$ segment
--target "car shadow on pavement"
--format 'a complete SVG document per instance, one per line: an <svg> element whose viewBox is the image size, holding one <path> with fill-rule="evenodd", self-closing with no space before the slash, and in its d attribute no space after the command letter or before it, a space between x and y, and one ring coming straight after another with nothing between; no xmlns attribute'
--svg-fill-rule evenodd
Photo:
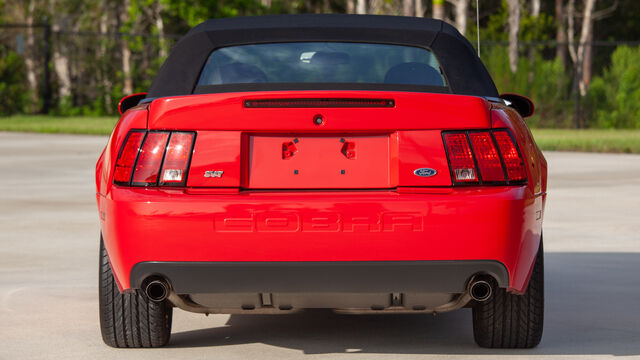
<svg viewBox="0 0 640 360"><path fill-rule="evenodd" d="M200 347L258 343L299 350L307 354L352 353L407 354L541 354L566 355L581 354L640 355L640 253L545 253L546 296L544 336L539 348L527 350L500 350L478 348L473 341L470 308L438 315L339 315L327 310L317 310L287 315L231 315L225 327L187 331L173 334L168 347Z"/></svg>

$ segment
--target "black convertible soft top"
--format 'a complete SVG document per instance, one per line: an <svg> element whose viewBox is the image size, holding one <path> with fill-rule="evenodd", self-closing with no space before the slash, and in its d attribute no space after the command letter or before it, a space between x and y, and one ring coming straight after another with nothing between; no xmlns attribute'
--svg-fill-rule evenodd
<svg viewBox="0 0 640 360"><path fill-rule="evenodd" d="M227 18L209 20L193 28L175 45L167 59L160 69L146 97L151 98L193 94L201 71L210 54L214 49L227 46L266 43L327 41L381 43L414 46L428 48L436 55L448 81L451 92L455 94L498 97L497 90L489 74L470 43L452 26L440 20L408 17L369 15L307 14L303 15L282 15ZM349 84L343 84L340 89L349 88ZM237 87L237 91L248 90ZM354 85L353 89L361 89Z"/></svg>

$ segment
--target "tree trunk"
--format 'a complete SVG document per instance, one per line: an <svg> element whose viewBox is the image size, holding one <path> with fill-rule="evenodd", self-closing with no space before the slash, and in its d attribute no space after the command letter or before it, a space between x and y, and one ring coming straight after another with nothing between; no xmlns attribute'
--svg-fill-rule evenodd
<svg viewBox="0 0 640 360"><path fill-rule="evenodd" d="M414 1L415 11L415 16L418 17L424 17L424 9L422 0L416 0Z"/></svg>
<svg viewBox="0 0 640 360"><path fill-rule="evenodd" d="M531 0L531 15L536 18L540 15L541 4L541 0Z"/></svg>
<svg viewBox="0 0 640 360"><path fill-rule="evenodd" d="M590 42L593 38L593 24L594 20L593 16L596 0L584 0L584 7L582 15L582 20L580 36L577 46L575 43L575 32L574 28L575 18L575 0L570 0L567 7L568 25L567 31L569 46L569 53L574 64L575 68L575 79L578 83L578 88L581 96L586 96L591 78L592 54L592 48Z"/></svg>
<svg viewBox="0 0 640 360"><path fill-rule="evenodd" d="M578 60L577 58L577 54L575 46L575 35L574 31L575 31L574 27L575 17L575 0L569 0L567 7L567 20L568 24L567 28L568 50L570 56L573 63L576 64Z"/></svg>
<svg viewBox="0 0 640 360"><path fill-rule="evenodd" d="M355 12L355 0L346 0L346 13L349 14L354 14Z"/></svg>
<svg viewBox="0 0 640 360"><path fill-rule="evenodd" d="M129 39L128 36L120 36L121 58L122 64L121 62L123 77L123 95L129 95L133 93L133 84L131 70L131 51L128 44ZM129 14L130 0L124 0L121 8L119 12L119 17L120 27L121 27L129 22Z"/></svg>
<svg viewBox="0 0 640 360"><path fill-rule="evenodd" d="M510 69L513 73L517 73L518 51L518 39L520 23L520 5L519 0L507 0L509 11L508 15L509 33L509 61Z"/></svg>
<svg viewBox="0 0 640 360"><path fill-rule="evenodd" d="M71 79L69 65L68 50L65 45L65 41L61 41L59 32L61 31L63 27L61 23L63 22L56 8L56 1L53 0L49 3L50 7L50 13L53 19L52 26L52 32L57 34L57 41L54 42L53 51L53 65L58 82L58 91L59 101L71 97Z"/></svg>
<svg viewBox="0 0 640 360"><path fill-rule="evenodd" d="M369 6L368 13L371 14L382 14L384 11L383 6L384 8L384 0L369 0Z"/></svg>
<svg viewBox="0 0 640 360"><path fill-rule="evenodd" d="M413 16L414 14L414 0L402 0L402 4L403 14L405 16Z"/></svg>
<svg viewBox="0 0 640 360"><path fill-rule="evenodd" d="M593 49L591 43L593 40L593 22L591 22L591 29L583 47L584 47L584 57L582 63L581 80L581 95L585 96L590 86L590 83L592 76Z"/></svg>
<svg viewBox="0 0 640 360"><path fill-rule="evenodd" d="M29 0L26 21L27 26L26 35L26 51L25 62L27 74L27 78L30 90L30 111L35 110L35 105L38 100L38 84L35 67L36 67L34 58L35 48L35 42L33 29L35 5L35 0Z"/></svg>
<svg viewBox="0 0 640 360"><path fill-rule="evenodd" d="M111 75L108 70L109 68L105 62L105 58L107 57L108 30L109 10L109 0L102 0L99 30L101 34L99 52L98 56L102 61L100 69L100 73L104 99L104 105L107 112L109 113L113 112L111 98L111 90L112 88Z"/></svg>
<svg viewBox="0 0 640 360"><path fill-rule="evenodd" d="M469 0L447 0L454 5L455 21L455 25L459 32L463 35L465 35L467 27L468 11Z"/></svg>
<svg viewBox="0 0 640 360"><path fill-rule="evenodd" d="M560 59L563 68L566 68L566 61L567 63L566 55L567 47L566 43L567 41L567 37L565 23L566 23L564 9L563 0L555 0L555 14L557 27L556 38L557 45L556 50L556 58Z"/></svg>
<svg viewBox="0 0 640 360"><path fill-rule="evenodd" d="M367 13L366 4L366 0L356 0L356 13L359 14L365 14Z"/></svg>
<svg viewBox="0 0 640 360"><path fill-rule="evenodd" d="M432 11L432 15L434 19L437 19L444 20L445 2L445 0L433 0Z"/></svg>
<svg viewBox="0 0 640 360"><path fill-rule="evenodd" d="M574 96L574 119L573 119L575 128L581 128L580 104L579 85L578 85L580 74L580 66L578 66L578 62L577 53L575 47L575 36L574 32L575 12L575 0L569 0L567 7L567 39L568 41L567 48L571 59L574 64L573 77L572 92Z"/></svg>
<svg viewBox="0 0 640 360"><path fill-rule="evenodd" d="M580 37L576 47L575 40L575 31L574 27L575 19L575 0L569 0L567 7L568 25L567 34L569 45L569 53L574 64L574 93L576 97L574 106L575 108L574 120L577 128L581 128L584 126L580 112L580 97L586 96L591 78L592 49L589 42L593 40L593 33L594 11L596 0L584 0Z"/></svg>
<svg viewBox="0 0 640 360"><path fill-rule="evenodd" d="M528 54L529 52L529 68L528 79L529 83L533 82L535 75L535 59L537 48L535 45L529 45ZM540 0L531 0L531 15L534 19L537 24L540 13Z"/></svg>
<svg viewBox="0 0 640 360"><path fill-rule="evenodd" d="M162 12L162 1L157 1L154 7L154 13L155 25L157 33L158 39L158 46L159 48L158 55L162 60L166 59L167 55L168 55L167 51L166 40L165 36L164 23L161 12Z"/></svg>
<svg viewBox="0 0 640 360"><path fill-rule="evenodd" d="M590 42L593 38L593 14L596 0L585 0L582 18L582 23L580 39L580 43L577 50L578 66L580 67L581 73L579 85L581 96L585 96L587 92L590 83L591 77L592 48Z"/></svg>

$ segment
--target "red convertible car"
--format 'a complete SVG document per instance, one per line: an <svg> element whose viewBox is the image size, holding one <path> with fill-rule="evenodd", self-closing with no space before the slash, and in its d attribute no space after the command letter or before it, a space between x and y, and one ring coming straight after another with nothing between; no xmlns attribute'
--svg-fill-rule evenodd
<svg viewBox="0 0 640 360"><path fill-rule="evenodd" d="M176 44L148 92L127 97L119 104L122 115L96 165L97 200L101 229L99 301L102 336L107 345L118 347L158 347L169 342L173 307L204 314L287 314L304 309L325 308L348 314L438 313L471 307L475 340L481 347L530 348L540 343L543 324L543 270L542 225L547 183L547 164L523 119L533 113L532 102L514 94L499 95L492 80L470 43L450 25L437 20L399 17L339 15L296 15L216 19L197 26Z"/></svg>

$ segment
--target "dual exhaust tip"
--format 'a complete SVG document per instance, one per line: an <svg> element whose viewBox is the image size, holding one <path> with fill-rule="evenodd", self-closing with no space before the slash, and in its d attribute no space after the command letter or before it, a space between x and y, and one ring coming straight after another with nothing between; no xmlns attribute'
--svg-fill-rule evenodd
<svg viewBox="0 0 640 360"><path fill-rule="evenodd" d="M151 300L155 302L161 302L165 300L169 296L170 292L170 286L168 282L164 279L160 278L153 278L145 282L145 283L142 289L147 297Z"/></svg>
<svg viewBox="0 0 640 360"><path fill-rule="evenodd" d="M493 290L491 283L485 278L473 278L469 286L469 294L474 301L483 302L487 300L491 297Z"/></svg>

